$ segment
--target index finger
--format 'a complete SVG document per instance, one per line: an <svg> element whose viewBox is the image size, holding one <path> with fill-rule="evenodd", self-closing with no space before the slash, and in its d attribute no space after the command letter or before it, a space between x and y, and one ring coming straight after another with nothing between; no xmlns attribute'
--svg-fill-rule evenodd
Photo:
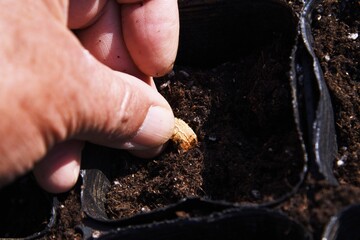
<svg viewBox="0 0 360 240"><path fill-rule="evenodd" d="M147 0L143 1L133 0L117 0L121 4L121 13L123 28L123 34L125 43L134 62L142 72L150 76L159 76L163 75L172 69L177 54L179 35L179 16L177 0Z"/></svg>

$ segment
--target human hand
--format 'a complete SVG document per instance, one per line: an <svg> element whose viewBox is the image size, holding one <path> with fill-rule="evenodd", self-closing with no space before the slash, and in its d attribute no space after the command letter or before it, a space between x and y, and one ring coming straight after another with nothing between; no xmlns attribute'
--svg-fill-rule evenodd
<svg viewBox="0 0 360 240"><path fill-rule="evenodd" d="M174 116L168 103L156 90L151 76L160 76L171 70L177 51L179 28L177 0L149 0L145 1L127 0L78 0L71 3L68 11L68 1L20 1L2 0L0 4L0 30L2 42L0 46L0 134L3 138L0 142L0 185L4 185L20 175L32 169L40 185L48 191L56 193L67 191L76 183L80 168L81 151L85 140L106 146L130 150L140 156L149 157L159 153L164 143L171 137L174 125ZM76 37L69 29L76 29Z"/></svg>

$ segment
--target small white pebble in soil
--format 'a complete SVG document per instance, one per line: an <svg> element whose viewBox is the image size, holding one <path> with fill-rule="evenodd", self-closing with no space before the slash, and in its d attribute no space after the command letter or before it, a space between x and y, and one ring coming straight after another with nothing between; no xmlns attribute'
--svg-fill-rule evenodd
<svg viewBox="0 0 360 240"><path fill-rule="evenodd" d="M340 160L337 161L337 166L341 166L344 165L344 161Z"/></svg>
<svg viewBox="0 0 360 240"><path fill-rule="evenodd" d="M169 86L171 82L169 81L171 80L168 81L164 83L159 86L159 89L162 90Z"/></svg>
<svg viewBox="0 0 360 240"><path fill-rule="evenodd" d="M144 212L149 212L150 210L151 209L147 206L145 206L141 208L141 211Z"/></svg>
<svg viewBox="0 0 360 240"><path fill-rule="evenodd" d="M100 237L101 236L101 232L97 230L94 230L92 233L92 238L96 239Z"/></svg>
<svg viewBox="0 0 360 240"><path fill-rule="evenodd" d="M200 123L201 123L201 121L200 117L194 117L193 122Z"/></svg>
<svg viewBox="0 0 360 240"><path fill-rule="evenodd" d="M344 165L346 160L347 160L348 157L347 154L343 154L345 155L342 155L340 159L336 162L339 167Z"/></svg>
<svg viewBox="0 0 360 240"><path fill-rule="evenodd" d="M330 58L329 54L326 54L324 57L325 61L328 61L326 62L330 61L331 58Z"/></svg>
<svg viewBox="0 0 360 240"><path fill-rule="evenodd" d="M349 39L356 40L358 37L358 33L350 33L348 36Z"/></svg>

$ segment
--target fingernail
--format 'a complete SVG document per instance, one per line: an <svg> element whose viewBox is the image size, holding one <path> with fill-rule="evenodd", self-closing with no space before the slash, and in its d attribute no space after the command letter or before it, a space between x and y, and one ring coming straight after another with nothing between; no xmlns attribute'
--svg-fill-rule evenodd
<svg viewBox="0 0 360 240"><path fill-rule="evenodd" d="M142 125L139 129L136 135L129 141L124 144L124 148L128 149L139 150L147 149L156 147L161 145L168 141L171 136L172 136L174 127L174 117L173 112L169 110L158 106L150 107L150 108L144 121Z"/></svg>

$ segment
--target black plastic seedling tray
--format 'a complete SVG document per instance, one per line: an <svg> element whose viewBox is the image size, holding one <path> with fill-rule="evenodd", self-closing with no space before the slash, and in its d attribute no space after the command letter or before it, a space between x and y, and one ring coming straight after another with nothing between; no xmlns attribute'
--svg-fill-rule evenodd
<svg viewBox="0 0 360 240"><path fill-rule="evenodd" d="M313 237L303 225L276 208L296 195L300 187L304 185L304 180L308 174L312 174L316 179L328 182L331 185L337 186L338 182L335 177L332 168L337 146L333 109L331 100L319 61L314 51L311 25L313 10L322 2L318 0L306 1L300 13L294 13L284 1L276 0L219 0L184 2L180 6L181 30L178 63L198 66L211 64L215 65L240 55L245 54L258 45L262 45L267 36L278 32L287 35L294 41L289 58L289 80L293 118L288 120L295 123L299 145L302 152L303 167L298 173L297 181L290 190L274 199L266 200L252 204L212 199L208 196L198 197L189 197L164 207L114 220L106 212L106 194L110 191L111 183L105 167L90 163L82 169L79 183L81 208L84 215L76 230L84 239L244 239L312 239ZM360 205L350 205L338 214L332 217L323 234L323 239L359 239ZM42 192L44 201L48 204L47 224L24 239L40 239L47 235L52 227L56 224L58 210L62 207L58 200L59 196L52 196ZM91 161L91 156L84 154L84 161ZM4 189L1 193L2 198L9 197ZM229 43L219 46L219 34L222 42ZM33 179L29 176L26 183ZM228 54L222 58L224 51ZM237 20L233 25L228 23ZM25 184L19 181L18 185ZM230 47L236 45L236 49Z"/></svg>

